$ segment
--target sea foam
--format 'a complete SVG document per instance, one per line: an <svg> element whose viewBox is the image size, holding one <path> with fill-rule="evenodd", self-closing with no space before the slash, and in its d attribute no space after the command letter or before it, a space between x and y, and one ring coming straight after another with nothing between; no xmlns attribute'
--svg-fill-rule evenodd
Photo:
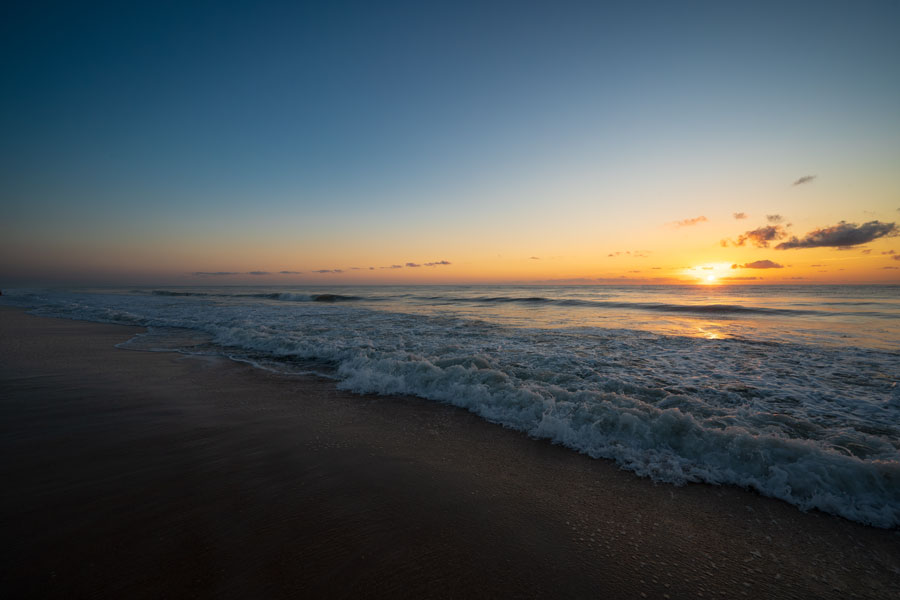
<svg viewBox="0 0 900 600"><path fill-rule="evenodd" d="M500 320L441 310L419 315L414 304L387 304L383 309L352 294L281 292L84 294L55 291L14 294L12 301L37 308L38 314L195 331L190 344L169 338L183 352L213 352L289 371L300 360L325 365L340 387L360 393L409 394L462 407L491 421L599 458L607 458L640 475L670 483L702 482L743 486L786 501L806 510L815 508L867 524L888 528L900 526L900 409L900 354L875 348L748 339L711 339L624 329L591 327L507 326ZM421 294L409 293L410 302L422 302Z"/></svg>

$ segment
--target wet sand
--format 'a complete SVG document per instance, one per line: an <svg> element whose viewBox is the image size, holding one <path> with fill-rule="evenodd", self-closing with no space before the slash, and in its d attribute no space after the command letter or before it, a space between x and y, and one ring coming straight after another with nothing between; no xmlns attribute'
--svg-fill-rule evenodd
<svg viewBox="0 0 900 600"><path fill-rule="evenodd" d="M88 598L408 597L759 598L900 598L900 532L874 529L821 513L803 513L788 504L733 487L657 485L615 467L486 422L460 409L414 398L361 396L339 391L329 380L273 374L231 361L114 348L142 329L38 317L0 306L0 560L0 596Z"/></svg>

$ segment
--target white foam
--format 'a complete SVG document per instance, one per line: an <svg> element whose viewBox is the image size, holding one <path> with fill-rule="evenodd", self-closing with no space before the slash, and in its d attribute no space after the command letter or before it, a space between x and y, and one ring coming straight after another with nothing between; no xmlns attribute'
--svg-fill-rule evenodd
<svg viewBox="0 0 900 600"><path fill-rule="evenodd" d="M829 345L761 343L751 340L711 340L616 329L504 327L496 321L362 308L347 303L267 302L262 299L213 300L196 297L35 292L19 297L45 314L102 321L193 329L208 334L223 354L272 368L280 359L323 361L335 365L340 387L358 392L415 395L463 407L489 420L564 445L594 457L608 458L641 475L676 484L695 481L748 487L807 509L815 508L880 527L900 526L900 392L896 383L900 362L897 352Z"/></svg>

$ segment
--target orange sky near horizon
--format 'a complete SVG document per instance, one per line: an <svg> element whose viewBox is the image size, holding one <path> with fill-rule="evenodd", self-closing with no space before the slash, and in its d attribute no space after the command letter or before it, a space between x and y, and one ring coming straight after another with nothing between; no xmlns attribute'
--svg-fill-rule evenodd
<svg viewBox="0 0 900 600"><path fill-rule="evenodd" d="M734 245L745 232L770 225L765 215L746 212L747 218L735 219L732 213L725 215L687 214L683 220L647 224L629 233L611 232L593 237L580 230L531 241L529 235L511 229L496 237L468 234L454 244L434 230L432 240L387 239L382 242L362 234L329 244L328 238L298 240L273 235L267 238L252 235L178 239L121 235L111 239L97 236L87 243L82 235L73 240L26 240L6 231L4 243L28 247L28 267L17 269L6 252L0 263L8 279L42 283L214 285L251 284L279 285L430 284L830 284L900 283L900 238L889 235L847 248L823 247L776 250L778 239L761 248L749 241ZM795 236L802 239L814 225L801 226L782 218L783 240ZM861 217L888 224L889 211L868 211Z"/></svg>

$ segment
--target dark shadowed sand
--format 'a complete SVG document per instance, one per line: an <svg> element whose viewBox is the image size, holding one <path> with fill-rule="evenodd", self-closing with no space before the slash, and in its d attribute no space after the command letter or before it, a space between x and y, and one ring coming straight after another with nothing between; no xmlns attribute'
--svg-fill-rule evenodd
<svg viewBox="0 0 900 600"><path fill-rule="evenodd" d="M362 597L807 598L900 598L900 534L859 525L821 513L803 513L789 505L732 487L656 485L601 461L489 424L462 410L414 398L362 396L341 392L326 380L277 375L228 361L115 349L140 329L36 317L0 306L0 503L2 524L0 597L145 598Z"/></svg>

